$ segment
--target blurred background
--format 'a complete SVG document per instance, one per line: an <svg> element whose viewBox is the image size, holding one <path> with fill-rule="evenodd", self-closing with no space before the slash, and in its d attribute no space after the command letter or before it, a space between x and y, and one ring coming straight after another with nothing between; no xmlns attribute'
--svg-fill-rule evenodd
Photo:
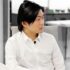
<svg viewBox="0 0 70 70"><path fill-rule="evenodd" d="M54 35L60 48L64 58L65 62L65 64L66 70L70 70L70 4L69 0L32 0L39 4L45 7L46 11L45 9L45 24L44 28L45 32L46 32L50 33ZM5 44L8 38L18 31L17 26L17 15L18 9L20 5L24 0L0 0L0 63L6 64L5 63Z"/></svg>

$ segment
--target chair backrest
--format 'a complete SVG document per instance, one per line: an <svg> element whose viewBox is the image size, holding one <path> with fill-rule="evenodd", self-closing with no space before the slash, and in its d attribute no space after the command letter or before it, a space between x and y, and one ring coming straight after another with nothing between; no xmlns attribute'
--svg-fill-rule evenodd
<svg viewBox="0 0 70 70"><path fill-rule="evenodd" d="M17 31L18 33L18 27L16 26L11 26L12 35L16 33Z"/></svg>
<svg viewBox="0 0 70 70"><path fill-rule="evenodd" d="M62 31L63 28L59 26L45 26L44 28L45 32L49 33L53 35L55 36L53 37L55 37L58 44L60 48L64 58L65 58L65 53L64 42L63 38L64 40L64 38L62 34L63 30Z"/></svg>
<svg viewBox="0 0 70 70"><path fill-rule="evenodd" d="M66 54L67 56L65 57L70 59L70 28L69 26L67 33L67 46L66 50L67 48Z"/></svg>

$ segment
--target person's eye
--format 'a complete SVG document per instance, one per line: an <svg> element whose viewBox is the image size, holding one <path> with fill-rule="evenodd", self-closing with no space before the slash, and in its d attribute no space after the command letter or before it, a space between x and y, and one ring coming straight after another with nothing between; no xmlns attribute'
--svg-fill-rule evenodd
<svg viewBox="0 0 70 70"><path fill-rule="evenodd" d="M42 18L37 18L36 21L38 21Z"/></svg>
<svg viewBox="0 0 70 70"><path fill-rule="evenodd" d="M40 19L41 18L36 19L39 21Z"/></svg>

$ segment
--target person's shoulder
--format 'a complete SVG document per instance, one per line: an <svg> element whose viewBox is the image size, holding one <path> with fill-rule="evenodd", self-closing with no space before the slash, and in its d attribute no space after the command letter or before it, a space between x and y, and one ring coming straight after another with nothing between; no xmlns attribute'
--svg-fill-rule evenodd
<svg viewBox="0 0 70 70"><path fill-rule="evenodd" d="M8 39L6 43L9 42L15 42L19 37L21 33L22 32L18 32L16 33L10 37Z"/></svg>
<svg viewBox="0 0 70 70"><path fill-rule="evenodd" d="M18 45L18 43L17 43L19 39L18 37L19 37L21 33L19 32L16 33L10 37L8 39L5 44L5 47L6 51L9 50L14 49L16 52L16 49Z"/></svg>
<svg viewBox="0 0 70 70"><path fill-rule="evenodd" d="M52 43L56 41L56 39L54 35L46 32L43 32L42 34L42 38L45 40L51 41Z"/></svg>
<svg viewBox="0 0 70 70"><path fill-rule="evenodd" d="M44 37L53 38L54 36L52 34L45 32L43 32L42 35Z"/></svg>

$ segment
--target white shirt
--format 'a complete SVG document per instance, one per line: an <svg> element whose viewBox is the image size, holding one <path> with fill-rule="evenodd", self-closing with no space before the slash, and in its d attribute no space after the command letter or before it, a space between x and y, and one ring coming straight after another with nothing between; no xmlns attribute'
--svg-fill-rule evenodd
<svg viewBox="0 0 70 70"><path fill-rule="evenodd" d="M40 34L39 35L37 39L36 40L36 44L34 44L32 40L23 32L19 32L13 35L13 36L9 38L7 42L5 47L6 57L6 65L8 70L55 70L53 69L58 70L65 70L64 62L63 57L56 41L54 37L50 34L44 32Z"/></svg>

